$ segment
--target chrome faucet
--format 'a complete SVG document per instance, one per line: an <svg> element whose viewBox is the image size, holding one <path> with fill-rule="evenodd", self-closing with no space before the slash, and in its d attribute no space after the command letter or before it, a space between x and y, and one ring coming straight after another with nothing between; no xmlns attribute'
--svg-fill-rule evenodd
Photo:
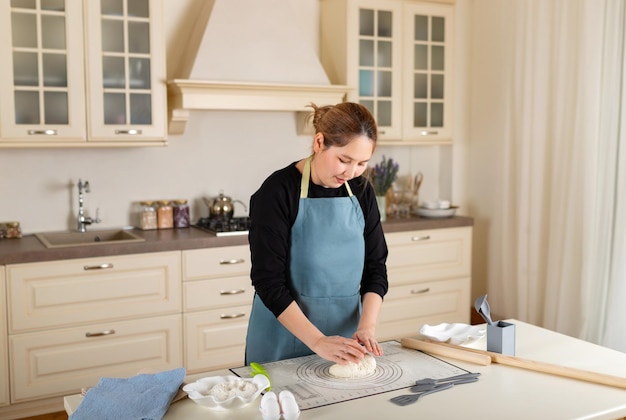
<svg viewBox="0 0 626 420"><path fill-rule="evenodd" d="M96 218L94 219L90 217L85 217L84 206L83 191L86 193L90 193L90 186L88 181L83 182L79 178L78 186L78 190L79 208L77 220L77 228L79 232L86 232L86 225L89 225L93 223L100 223L101 221L98 216L99 210L100 209L96 209Z"/></svg>

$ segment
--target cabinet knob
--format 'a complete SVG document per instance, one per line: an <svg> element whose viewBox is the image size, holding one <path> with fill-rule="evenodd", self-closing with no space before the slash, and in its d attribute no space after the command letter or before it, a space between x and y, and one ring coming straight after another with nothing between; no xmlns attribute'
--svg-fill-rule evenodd
<svg viewBox="0 0 626 420"><path fill-rule="evenodd" d="M415 290L411 290L411 294L422 294L426 293L430 291L430 288L423 288L425 289Z"/></svg>
<svg viewBox="0 0 626 420"><path fill-rule="evenodd" d="M428 235L424 236L415 236L411 237L411 241L422 241L429 240L430 238L430 236Z"/></svg>

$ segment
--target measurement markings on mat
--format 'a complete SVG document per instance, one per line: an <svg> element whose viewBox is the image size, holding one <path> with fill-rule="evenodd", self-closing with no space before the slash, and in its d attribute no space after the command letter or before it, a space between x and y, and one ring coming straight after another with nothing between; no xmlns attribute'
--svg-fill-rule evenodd
<svg viewBox="0 0 626 420"><path fill-rule="evenodd" d="M381 342L385 356L376 357L377 366L375 373L363 378L337 378L330 375L329 370L333 363L314 355L263 364L272 381L272 391L278 393L282 390L288 390L292 392L302 410L309 409L378 394L412 386L416 380L428 377L433 378L444 378L468 372L463 369L422 352L402 347L398 341ZM230 370L241 377L251 377L249 365Z"/></svg>

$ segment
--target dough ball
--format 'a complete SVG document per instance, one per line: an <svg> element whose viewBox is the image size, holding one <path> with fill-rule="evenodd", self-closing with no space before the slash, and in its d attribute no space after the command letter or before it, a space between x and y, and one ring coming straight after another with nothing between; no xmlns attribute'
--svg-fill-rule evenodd
<svg viewBox="0 0 626 420"><path fill-rule="evenodd" d="M329 372L332 376L339 378L360 378L368 376L374 372L376 368L376 360L372 355L366 354L364 358L359 361L359 363L350 363L343 365L339 364L335 364L330 367Z"/></svg>

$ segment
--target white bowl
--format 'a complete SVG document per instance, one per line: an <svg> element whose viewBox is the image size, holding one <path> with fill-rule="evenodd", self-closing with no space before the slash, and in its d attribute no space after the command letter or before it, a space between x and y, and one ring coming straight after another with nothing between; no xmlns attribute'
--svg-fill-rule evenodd
<svg viewBox="0 0 626 420"><path fill-rule="evenodd" d="M187 392L190 399L199 405L214 409L222 410L233 409L245 406L256 399L270 384L268 378L264 375L259 374L251 378L243 378L235 376L215 376L202 378L193 383L188 384L183 387L183 391ZM213 388L221 383L220 388L228 386L232 388L234 386L244 388L249 391L254 391L244 395L238 395L234 392L227 393L229 396L224 398L216 397L210 393Z"/></svg>
<svg viewBox="0 0 626 420"><path fill-rule="evenodd" d="M443 208L431 209L419 206L421 207L416 208L415 211L419 216L427 218L445 218L454 216L458 207L456 206L452 206L448 208Z"/></svg>
<svg viewBox="0 0 626 420"><path fill-rule="evenodd" d="M420 332L421 334L434 341L443 342L449 342L450 344L459 345L468 344L481 338L484 336L486 331L484 326L475 326L459 323L443 323L433 326L426 324L421 327Z"/></svg>

